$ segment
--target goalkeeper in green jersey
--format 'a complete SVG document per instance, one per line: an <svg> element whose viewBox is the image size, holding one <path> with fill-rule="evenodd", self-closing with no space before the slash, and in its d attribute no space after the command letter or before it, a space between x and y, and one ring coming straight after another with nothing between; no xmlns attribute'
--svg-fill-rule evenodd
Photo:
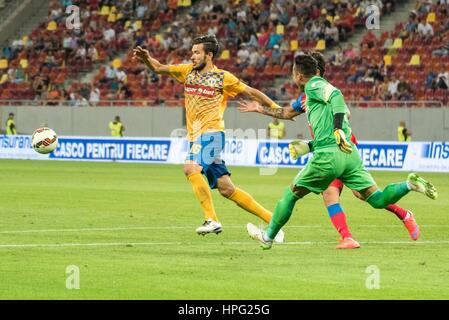
<svg viewBox="0 0 449 320"><path fill-rule="evenodd" d="M325 190L334 179L339 178L348 188L358 191L363 199L375 208L384 208L396 202L412 190L423 193L432 199L436 199L437 191L433 185L414 173L409 174L407 181L388 185L383 191L379 189L370 173L365 169L356 146L350 141L351 131L348 119L348 110L341 92L322 77L316 76L317 62L311 55L301 55L296 57L292 72L293 81L299 86L304 84L305 88L307 110L306 111L307 119L313 131L314 139L311 143L314 153L313 157L294 179L292 185L286 188L282 197L277 204L272 218L266 231L253 226L248 228L249 235L259 242L264 249L271 248L274 238L278 232L289 220L296 202L311 192L319 194Z"/></svg>

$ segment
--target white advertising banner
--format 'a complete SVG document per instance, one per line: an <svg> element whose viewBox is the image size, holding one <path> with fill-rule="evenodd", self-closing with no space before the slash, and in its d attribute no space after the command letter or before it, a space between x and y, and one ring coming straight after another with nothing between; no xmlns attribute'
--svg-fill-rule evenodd
<svg viewBox="0 0 449 320"><path fill-rule="evenodd" d="M0 135L0 158L7 159L71 160L76 161L109 161L182 164L189 150L189 144L186 140L178 138L122 138L100 137L59 137L58 146L53 153L45 155L38 154L31 148L31 136L19 135L12 136ZM407 143L378 141L360 141L358 147L359 152L366 167L371 170L415 171L422 172L449 172L449 142L411 142ZM221 158L229 165L246 166L262 166L301 167L305 165L312 154L302 157L295 162L290 158L288 148L288 140L227 139Z"/></svg>

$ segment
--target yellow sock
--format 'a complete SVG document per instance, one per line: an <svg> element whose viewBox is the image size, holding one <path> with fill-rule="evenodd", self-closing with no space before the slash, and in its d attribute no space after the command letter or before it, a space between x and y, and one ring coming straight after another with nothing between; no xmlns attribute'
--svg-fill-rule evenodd
<svg viewBox="0 0 449 320"><path fill-rule="evenodd" d="M244 191L238 188L236 188L235 192L228 198L233 201L240 207L264 220L267 224L271 221L272 213L266 209L255 200L251 195Z"/></svg>
<svg viewBox="0 0 449 320"><path fill-rule="evenodd" d="M198 172L188 176L187 178L192 185L193 191L195 195L199 201L204 213L205 220L211 219L218 222L218 218L217 218L213 203L212 196L209 186L204 178L200 172Z"/></svg>

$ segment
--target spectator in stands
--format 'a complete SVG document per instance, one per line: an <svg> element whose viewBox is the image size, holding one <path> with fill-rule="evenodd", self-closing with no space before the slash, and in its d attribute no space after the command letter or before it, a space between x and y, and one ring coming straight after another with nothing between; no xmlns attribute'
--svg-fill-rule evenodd
<svg viewBox="0 0 449 320"><path fill-rule="evenodd" d="M435 89L436 87L435 82L436 84L436 79L437 75L432 71L427 75L425 85L425 89Z"/></svg>
<svg viewBox="0 0 449 320"><path fill-rule="evenodd" d="M398 92L398 86L400 82L393 73L391 77L391 78L388 84L388 91L390 94L393 100L395 100L397 92Z"/></svg>
<svg viewBox="0 0 449 320"><path fill-rule="evenodd" d="M341 66L344 62L344 56L343 51L341 46L340 45L337 47L337 51L334 55L331 61L331 63L335 66Z"/></svg>
<svg viewBox="0 0 449 320"><path fill-rule="evenodd" d="M109 26L108 28L104 30L103 35L103 37L106 42L106 43L110 43L113 40L115 40L116 34L115 30L111 27L113 26Z"/></svg>
<svg viewBox="0 0 449 320"><path fill-rule="evenodd" d="M282 55L278 44L274 45L271 56L272 60L273 63L279 65L281 64L281 57Z"/></svg>
<svg viewBox="0 0 449 320"><path fill-rule="evenodd" d="M40 99L44 98L46 92L48 91L50 83L50 78L46 75L42 75L38 74L34 79L32 86L34 90L36 93L35 99Z"/></svg>
<svg viewBox="0 0 449 320"><path fill-rule="evenodd" d="M420 14L426 14L430 12L431 11L432 1L433 0L422 0L417 3L417 12Z"/></svg>
<svg viewBox="0 0 449 320"><path fill-rule="evenodd" d="M404 101L411 100L413 96L413 91L410 85L406 81L404 76L401 76L400 80L397 87L397 94L398 100Z"/></svg>
<svg viewBox="0 0 449 320"><path fill-rule="evenodd" d="M410 15L409 18L408 22L405 27L404 33L402 37L404 38L412 36L418 31L418 25L416 22L417 18L416 15Z"/></svg>
<svg viewBox="0 0 449 320"><path fill-rule="evenodd" d="M279 101L287 101L287 102L291 100L291 96L288 93L285 87L282 87L280 90L280 91L277 97Z"/></svg>
<svg viewBox="0 0 449 320"><path fill-rule="evenodd" d="M435 86L436 89L443 89L447 90L449 86L449 73L447 70L444 72L439 73L435 81L436 85Z"/></svg>
<svg viewBox="0 0 449 320"><path fill-rule="evenodd" d="M333 45L339 42L339 32L338 28L334 25L333 25L327 20L326 19L325 26L325 33L324 31L326 43L330 45Z"/></svg>
<svg viewBox="0 0 449 320"><path fill-rule="evenodd" d="M238 61L239 61L238 63L240 68L244 68L248 66L250 53L245 43L244 43L240 45L240 48L237 53Z"/></svg>
<svg viewBox="0 0 449 320"><path fill-rule="evenodd" d="M407 141L407 142L411 141L411 131L410 131L406 128L406 124L405 121L400 121L399 126L397 129L397 133L398 139L399 142L403 142Z"/></svg>
<svg viewBox="0 0 449 320"><path fill-rule="evenodd" d="M257 47L250 47L249 61L249 65L256 67L259 67L261 62L260 61L262 57L261 56L257 49Z"/></svg>
<svg viewBox="0 0 449 320"><path fill-rule="evenodd" d="M434 35L434 31L432 25L428 22L423 19L421 19L419 24L418 25L417 30L423 41L430 41L431 39Z"/></svg>
<svg viewBox="0 0 449 320"><path fill-rule="evenodd" d="M449 40L448 42L444 44L440 47L439 48L432 51L432 55L435 56L443 57L444 56L448 56L449 54Z"/></svg>
<svg viewBox="0 0 449 320"><path fill-rule="evenodd" d="M312 39L316 39L320 38L320 37L322 33L322 29L320 25L319 24L318 20L314 20L311 25L310 31L310 35Z"/></svg>
<svg viewBox="0 0 449 320"><path fill-rule="evenodd" d="M101 93L99 89L92 83L91 88L89 99L89 101L90 105L95 106L97 105L100 100L100 97Z"/></svg>
<svg viewBox="0 0 449 320"><path fill-rule="evenodd" d="M276 33L274 29L273 31L270 35L268 42L267 48L270 49L272 49L274 46L279 44L282 40L282 35Z"/></svg>
<svg viewBox="0 0 449 320"><path fill-rule="evenodd" d="M351 60L355 59L355 58L357 55L358 54L357 51L354 47L352 43L349 43L347 48L344 52L345 61Z"/></svg>
<svg viewBox="0 0 449 320"><path fill-rule="evenodd" d="M388 51L391 47L392 48L394 42L393 39L393 32L391 32L389 36L385 39L383 46L384 49Z"/></svg>
<svg viewBox="0 0 449 320"><path fill-rule="evenodd" d="M26 74L23 68L13 68L13 70L10 76L10 81L14 83L23 83L25 80L26 82Z"/></svg>
<svg viewBox="0 0 449 320"><path fill-rule="evenodd" d="M75 93L75 99L74 106L77 107L85 107L89 106L89 103L85 97L84 97L79 93Z"/></svg>
<svg viewBox="0 0 449 320"><path fill-rule="evenodd" d="M87 58L91 60L93 62L97 62L99 58L99 54L97 48L96 50L95 46L90 46L87 53Z"/></svg>
<svg viewBox="0 0 449 320"><path fill-rule="evenodd" d="M391 97L389 93L387 83L379 80L375 80L375 84L374 89L375 87L375 93L374 95L382 101L389 100Z"/></svg>

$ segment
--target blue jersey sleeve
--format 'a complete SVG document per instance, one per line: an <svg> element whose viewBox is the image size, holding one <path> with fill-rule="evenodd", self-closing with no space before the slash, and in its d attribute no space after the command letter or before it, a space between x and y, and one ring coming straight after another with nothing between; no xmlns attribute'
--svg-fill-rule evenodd
<svg viewBox="0 0 449 320"><path fill-rule="evenodd" d="M301 93L297 100L292 103L292 107L295 111L299 113L303 113L306 112L306 108L305 104L306 96L304 93Z"/></svg>

